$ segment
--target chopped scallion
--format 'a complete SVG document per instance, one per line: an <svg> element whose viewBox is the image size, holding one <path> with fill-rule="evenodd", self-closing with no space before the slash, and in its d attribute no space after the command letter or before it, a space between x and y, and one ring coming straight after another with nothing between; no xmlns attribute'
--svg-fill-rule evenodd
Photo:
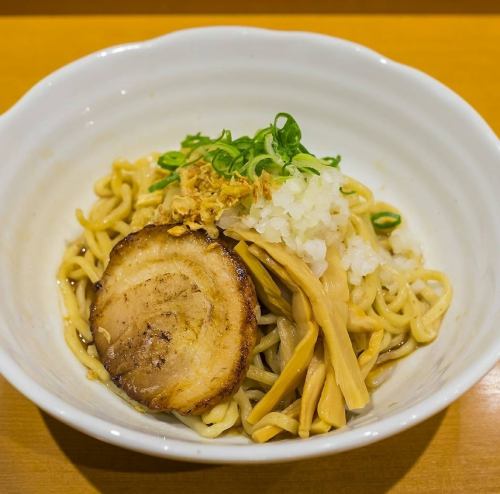
<svg viewBox="0 0 500 494"><path fill-rule="evenodd" d="M174 172L169 176L162 179L158 181L153 184L148 188L149 192L152 192L163 189L172 183L180 180L180 176L178 173Z"/></svg>
<svg viewBox="0 0 500 494"><path fill-rule="evenodd" d="M186 162L186 155L179 151L170 151L161 155L158 159L158 165L163 168L170 170L174 170L180 166L184 165Z"/></svg>
<svg viewBox="0 0 500 494"><path fill-rule="evenodd" d="M335 157L329 157L329 156L321 158L321 161L324 162L325 165L333 167L338 167L341 161L341 157L342 156L338 155Z"/></svg>
<svg viewBox="0 0 500 494"><path fill-rule="evenodd" d="M270 174L276 179L282 181L298 173L320 175L323 168L327 166L338 167L341 160L340 156L332 157L318 158L308 151L301 142L302 136L301 129L293 116L285 112L280 112L275 117L273 123L266 127L257 131L253 137L243 136L233 139L231 132L225 128L219 136L213 139L200 133L189 135L181 142L181 151L170 151L161 155L158 160L158 165L163 168L175 172L179 167L188 166L200 161L210 163L215 171L224 178L243 177L251 181L255 180L265 171ZM158 190L178 179L172 175L152 185L153 190Z"/></svg>
<svg viewBox="0 0 500 494"><path fill-rule="evenodd" d="M356 193L356 191L354 190L347 190L347 191L341 186L339 189L342 194L347 195L351 195Z"/></svg>
<svg viewBox="0 0 500 494"><path fill-rule="evenodd" d="M373 225L376 229L382 230L386 230L394 228L401 223L401 217L399 214L388 211L381 211L371 215L371 221Z"/></svg>

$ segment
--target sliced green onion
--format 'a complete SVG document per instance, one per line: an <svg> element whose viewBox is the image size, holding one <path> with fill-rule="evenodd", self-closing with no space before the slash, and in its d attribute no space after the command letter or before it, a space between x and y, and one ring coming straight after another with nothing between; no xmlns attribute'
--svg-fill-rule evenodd
<svg viewBox="0 0 500 494"><path fill-rule="evenodd" d="M382 212L375 213L371 215L371 221L373 225L376 229L382 230L386 230L394 228L401 223L401 217L399 214L388 211L380 211Z"/></svg>
<svg viewBox="0 0 500 494"><path fill-rule="evenodd" d="M205 157L207 155L216 151L222 150L234 158L240 154L239 150L234 146L225 142L217 141L212 143L205 145L197 149L198 152Z"/></svg>
<svg viewBox="0 0 500 494"><path fill-rule="evenodd" d="M171 175L160 180L151 185L148 189L149 192L152 192L163 189L172 183L180 180L180 175L175 172L171 174Z"/></svg>
<svg viewBox="0 0 500 494"><path fill-rule="evenodd" d="M324 166L338 167L341 157L327 157L320 159L309 152L301 142L302 135L300 127L292 115L285 112L279 112L270 125L257 131L253 137L243 136L233 139L231 131L224 129L219 136L214 139L200 133L189 135L180 143L182 151L170 151L161 155L158 160L158 165L163 168L174 172L180 167L185 167L197 163L200 159L211 164L215 172L227 179L235 176L244 177L252 181L262 174L264 169L276 179L282 181L299 173L319 175ZM154 190L158 190L178 179L168 177L152 185Z"/></svg>
<svg viewBox="0 0 500 494"><path fill-rule="evenodd" d="M244 156L241 154L234 158L233 158L228 171L232 174L236 173L241 174L241 170L243 166L244 162Z"/></svg>
<svg viewBox="0 0 500 494"><path fill-rule="evenodd" d="M272 126L271 126L264 128L257 131L253 139L254 143L263 142L266 135L270 133L272 133Z"/></svg>
<svg viewBox="0 0 500 494"><path fill-rule="evenodd" d="M342 194L347 195L351 195L356 193L356 191L354 190L347 191L341 186L339 189Z"/></svg>
<svg viewBox="0 0 500 494"><path fill-rule="evenodd" d="M290 172L290 168L288 165L290 164L286 164L281 168L280 173L280 178L282 179L286 179L286 178L291 176L293 174Z"/></svg>
<svg viewBox="0 0 500 494"><path fill-rule="evenodd" d="M186 158L185 154L179 151L170 151L161 155L158 159L158 165L163 168L170 170L174 170L180 166L184 165L186 162Z"/></svg>
<svg viewBox="0 0 500 494"><path fill-rule="evenodd" d="M266 160L274 161L273 160L273 156L272 156L268 154L261 154L252 159L247 165L246 172L246 177L247 175L250 180L254 181L257 175L258 177L257 169L258 165L262 162Z"/></svg>
<svg viewBox="0 0 500 494"><path fill-rule="evenodd" d="M241 152L249 150L253 147L254 143L253 139L247 136L243 136L233 141L232 144L234 146Z"/></svg>
<svg viewBox="0 0 500 494"><path fill-rule="evenodd" d="M230 154L224 149L218 149L214 155L212 159L212 166L217 173L226 178L231 178L230 169L235 157Z"/></svg>
<svg viewBox="0 0 500 494"><path fill-rule="evenodd" d="M335 157L329 157L329 156L321 158L321 161L323 161L325 165L333 167L338 167L341 161L341 157L342 156L338 155Z"/></svg>
<svg viewBox="0 0 500 494"><path fill-rule="evenodd" d="M301 166L304 165L310 165L314 167L325 165L319 159L312 155L305 153L299 153L295 155L294 155L292 160L292 164Z"/></svg>
<svg viewBox="0 0 500 494"><path fill-rule="evenodd" d="M314 174L319 175L323 166L325 166L323 162L314 156L309 154L304 153L300 153L295 155L291 161L291 164L296 167L299 171L303 168L309 172L311 168L315 169Z"/></svg>
<svg viewBox="0 0 500 494"><path fill-rule="evenodd" d="M299 152L308 154L312 156L316 156L314 154L309 152L305 146L301 143L300 142L297 148Z"/></svg>
<svg viewBox="0 0 500 494"><path fill-rule="evenodd" d="M308 173L306 172L312 173L316 175L320 175L320 172L316 169L312 167L304 166L306 167L298 167L298 170L304 173Z"/></svg>
<svg viewBox="0 0 500 494"><path fill-rule="evenodd" d="M275 117L273 125L273 135L280 145L286 148L296 148L300 143L301 137L302 137L300 128L295 119L288 113L280 112ZM279 122L284 119L284 124L280 127Z"/></svg>
<svg viewBox="0 0 500 494"><path fill-rule="evenodd" d="M207 136L202 135L199 131L197 134L193 135L187 135L185 139L181 142L181 147L184 148L189 148L189 149L212 142L212 140Z"/></svg>
<svg viewBox="0 0 500 494"><path fill-rule="evenodd" d="M224 129L223 130L220 137L216 139L217 142L232 143L232 135L230 130Z"/></svg>
<svg viewBox="0 0 500 494"><path fill-rule="evenodd" d="M257 166L256 172L259 177L264 169L273 175L274 175L281 172L282 167L283 166L278 164L274 161L272 160L268 160L270 161L266 161L260 162L262 163Z"/></svg>
<svg viewBox="0 0 500 494"><path fill-rule="evenodd" d="M265 136L264 141L264 147L265 151L277 165L281 167L286 163L287 159L286 154L284 160L282 155L276 151L275 146L275 142L273 139L273 135L270 133Z"/></svg>

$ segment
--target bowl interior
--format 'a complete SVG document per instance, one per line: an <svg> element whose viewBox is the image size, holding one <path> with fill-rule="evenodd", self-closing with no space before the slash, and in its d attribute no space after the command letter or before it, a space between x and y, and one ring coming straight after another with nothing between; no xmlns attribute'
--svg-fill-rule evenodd
<svg viewBox="0 0 500 494"><path fill-rule="evenodd" d="M227 127L235 133L248 133L267 124L279 110L292 113L301 125L307 147L319 154L342 154L342 170L370 186L378 198L400 207L421 246L428 264L449 274L455 295L437 341L399 363L393 377L374 394L372 408L351 421L346 429L311 441L335 451L373 440L382 419L392 431L423 418L481 376L477 364L498 347L498 337L490 328L498 313L498 221L494 191L500 184L498 143L485 124L452 93L415 71L401 67L355 45L318 36L239 29L210 29L178 34L154 41L105 52L73 65L40 84L0 122L0 146L4 155L0 167L0 215L3 225L0 242L0 345L28 378L66 404L116 426L116 436L130 431L146 434L156 444L140 448L159 455L158 444L179 438L193 445L192 452L205 441L171 418L138 414L101 384L87 380L85 371L66 346L62 335L61 308L54 276L65 244L80 232L74 214L75 207L88 208L93 200L93 181L107 173L112 160L118 157L133 159L152 152L176 148L185 134L199 131L214 134ZM247 439L233 435L216 440L217 444L238 445L235 455L246 455ZM285 442L281 451L282 457L303 455Z"/></svg>

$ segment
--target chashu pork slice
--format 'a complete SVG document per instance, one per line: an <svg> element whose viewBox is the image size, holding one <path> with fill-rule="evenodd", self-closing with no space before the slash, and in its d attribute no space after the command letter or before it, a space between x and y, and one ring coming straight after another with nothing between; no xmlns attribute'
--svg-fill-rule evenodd
<svg viewBox="0 0 500 494"><path fill-rule="evenodd" d="M201 232L191 233L176 238L167 233L169 226L148 226L138 232L129 235L113 248L109 263L97 288L95 300L91 307L90 322L99 356L115 382L132 398L152 409L162 411L176 411L182 414L201 414L237 390L246 374L257 336L255 312L257 301L253 284L241 259L223 241L211 239Z"/></svg>

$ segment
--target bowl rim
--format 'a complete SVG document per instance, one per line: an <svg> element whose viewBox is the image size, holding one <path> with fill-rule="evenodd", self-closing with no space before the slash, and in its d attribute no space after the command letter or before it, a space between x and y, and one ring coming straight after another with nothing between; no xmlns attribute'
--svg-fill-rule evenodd
<svg viewBox="0 0 500 494"><path fill-rule="evenodd" d="M449 381L439 392L400 412L371 424L337 434L312 437L305 441L287 440L263 444L231 444L216 442L195 442L187 440L156 437L146 433L136 432L84 412L62 400L31 379L6 351L0 347L0 373L19 391L50 415L70 426L95 438L117 446L160 457L206 463L267 463L296 460L332 454L367 445L402 431L441 411L480 380L500 360L500 336L482 357ZM325 43L350 50L355 54L384 64L388 69L409 75L431 90L437 91L465 113L469 124L475 127L492 146L500 157L500 142L493 131L479 114L463 99L450 89L430 76L412 67L393 61L362 45L336 37L315 33L299 31L282 31L242 26L212 26L179 30L144 41L118 45L100 50L68 64L51 73L36 84L16 103L0 117L0 129L21 110L38 98L56 81L63 81L83 66L90 66L102 57L167 44L174 40L217 34L231 36L246 35L265 36L269 38L301 37L309 41ZM493 326L492 313L485 324ZM301 447L291 447L291 441L296 445Z"/></svg>

